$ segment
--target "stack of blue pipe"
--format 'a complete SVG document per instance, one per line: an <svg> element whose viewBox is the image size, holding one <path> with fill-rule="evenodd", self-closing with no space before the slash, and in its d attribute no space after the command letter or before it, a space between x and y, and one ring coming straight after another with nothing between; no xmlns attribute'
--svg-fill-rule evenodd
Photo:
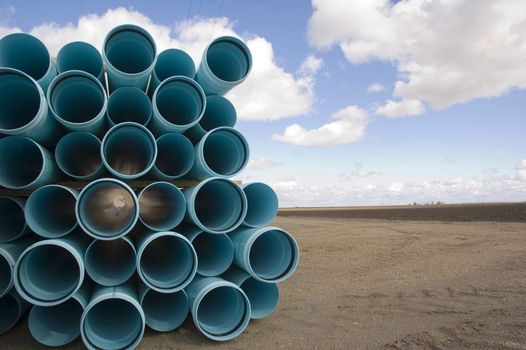
<svg viewBox="0 0 526 350"><path fill-rule="evenodd" d="M278 201L273 189L262 183L252 183L241 186L229 179L239 173L249 161L249 147L243 135L232 127L236 122L236 108L222 95L247 78L252 62L250 51L242 41L233 37L220 37L207 45L197 72L191 58L183 50L169 49L157 55L155 41L145 29L132 25L122 25L112 30L105 39L101 53L85 42L72 42L63 47L53 63L45 46L35 37L22 33L6 35L0 41L0 185L13 196L0 196L0 334L10 330L29 310L28 325L31 335L46 346L63 346L80 336L88 349L132 349L140 343L146 325L156 331L165 332L175 330L191 314L197 329L207 337L220 342L240 335L251 320L266 317L276 308L279 296L278 283L290 277L296 268L299 256L297 243L289 233L277 227L268 227L278 211ZM195 185L182 189L177 186L179 180L190 180ZM62 181L82 181L84 186L65 187ZM148 184L139 189L132 189L135 178ZM20 191L31 192L30 197L16 196Z"/></svg>

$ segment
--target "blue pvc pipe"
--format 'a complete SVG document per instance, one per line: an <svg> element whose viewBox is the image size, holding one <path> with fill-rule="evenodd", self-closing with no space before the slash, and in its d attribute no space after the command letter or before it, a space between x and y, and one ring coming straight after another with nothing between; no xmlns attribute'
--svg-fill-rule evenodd
<svg viewBox="0 0 526 350"><path fill-rule="evenodd" d="M156 161L151 171L151 175L156 178L162 180L174 180L182 177L187 174L194 164L195 158L195 154L194 147L190 141L183 135L178 133L168 133L159 137L156 142L158 150Z"/></svg>
<svg viewBox="0 0 526 350"><path fill-rule="evenodd" d="M169 132L183 132L197 124L202 117L206 106L206 97L201 87L193 80L187 77L181 76L176 76L165 79L157 88L154 93L152 98L153 110L153 117L151 123L152 128L159 134L163 134Z"/></svg>
<svg viewBox="0 0 526 350"><path fill-rule="evenodd" d="M202 60L197 72L195 80L202 86L207 95L223 95L231 89L245 80L251 70L252 64L252 57L250 51L244 42L239 39L228 36L224 36L216 39L209 44L203 53Z"/></svg>
<svg viewBox="0 0 526 350"><path fill-rule="evenodd" d="M185 76L193 79L196 72L196 67L191 57L187 53L182 50L172 48L164 51L159 54L152 74L149 89L149 93L151 96L161 82L170 77L175 76Z"/></svg>
<svg viewBox="0 0 526 350"><path fill-rule="evenodd" d="M136 262L138 275L147 286L161 293L169 293L179 291L188 285L195 276L198 262L196 253L190 242L183 236L174 232L153 232L141 235L137 240L136 244L137 250L137 260Z"/></svg>
<svg viewBox="0 0 526 350"><path fill-rule="evenodd" d="M34 239L26 237L25 238L17 240L13 242L0 244L0 297L6 294L12 289L14 281L14 267L19 257L28 246L34 243Z"/></svg>
<svg viewBox="0 0 526 350"><path fill-rule="evenodd" d="M72 178L79 180L92 180L99 177L103 174L105 169L103 165L100 150L101 146L101 142L94 134L87 132L73 132L67 134L60 139L55 148L55 154L56 162L61 171Z"/></svg>
<svg viewBox="0 0 526 350"><path fill-rule="evenodd" d="M117 27L110 31L104 40L102 54L107 70L109 89L112 91L124 86L134 86L146 92L146 89L148 80L155 66L156 60L156 47L155 42L151 35L145 30L137 25L125 24Z"/></svg>
<svg viewBox="0 0 526 350"><path fill-rule="evenodd" d="M216 341L225 341L230 340L240 335L246 328L249 322L251 311L250 303L246 295L239 287L232 283L216 277L203 277L197 276L185 290L188 296L190 303L190 310L194 322L199 331L209 338Z"/></svg>
<svg viewBox="0 0 526 350"><path fill-rule="evenodd" d="M154 165L157 155L157 147L155 138L147 128L139 124L131 122L125 122L114 126L107 132L102 141L101 150L101 155L103 163L108 170L114 175L123 179L136 179L146 174Z"/></svg>
<svg viewBox="0 0 526 350"><path fill-rule="evenodd" d="M48 86L57 73L56 68L51 59L48 51L44 44L38 39L31 35L23 33L14 33L3 37L0 41L0 66L14 68L24 72L37 81L45 92Z"/></svg>
<svg viewBox="0 0 526 350"><path fill-rule="evenodd" d="M137 198L133 190L127 185L121 181L109 178L102 178L94 181L87 185L80 193L77 202L75 210L76 215L79 225L86 233L94 238L104 240L110 240L122 237L132 230L138 220L139 212L139 207Z"/></svg>
<svg viewBox="0 0 526 350"><path fill-rule="evenodd" d="M35 189L39 187L52 182L58 178L58 169L51 153L46 149L34 141L26 137L16 136L9 136L4 138L0 139L0 163L3 165L0 169L0 186L13 189Z"/></svg>
<svg viewBox="0 0 526 350"><path fill-rule="evenodd" d="M146 325L155 331L162 332L166 332L173 331L183 323L187 316L189 311L189 303L188 298L184 290L180 290L172 293L161 293L150 288L142 284L139 290L139 299L145 315Z"/></svg>
<svg viewBox="0 0 526 350"><path fill-rule="evenodd" d="M239 131L229 127L219 127L205 134L195 147L195 162L192 168L187 175L187 177L202 180L211 177L232 177L242 171L248 162L249 156L249 149L247 141Z"/></svg>
<svg viewBox="0 0 526 350"><path fill-rule="evenodd" d="M21 198L8 197L0 196L0 213L2 213L3 218L0 222L0 243L9 242L13 241L31 232L26 223L24 211L26 200Z"/></svg>
<svg viewBox="0 0 526 350"><path fill-rule="evenodd" d="M154 182L144 188L138 196L140 215L139 217L142 223L148 228L155 231L165 231L170 230L179 225L185 216L186 208L186 203L185 198L180 189L176 186L167 182Z"/></svg>
<svg viewBox="0 0 526 350"><path fill-rule="evenodd" d="M196 186L185 189L182 193L185 195L187 206L185 221L198 227L204 231L212 233L226 233L231 231L238 227L243 221L247 211L247 202L245 194L238 185L228 179L218 178L210 178L201 182Z"/></svg>
<svg viewBox="0 0 526 350"><path fill-rule="evenodd" d="M236 124L237 118L237 114L235 108L231 102L223 96L213 95L206 97L206 108L203 116L197 124L184 133L194 143L198 143L206 133L216 128L225 126L232 127Z"/></svg>
<svg viewBox="0 0 526 350"><path fill-rule="evenodd" d="M105 127L105 116L107 105L107 96L104 88L99 80L91 74L77 70L72 70L60 74L52 81L47 92L47 96L50 111L57 121L63 125L70 131L82 131L96 133L101 133Z"/></svg>
<svg viewBox="0 0 526 350"><path fill-rule="evenodd" d="M126 284L115 287L101 287L95 290L89 303L82 314L80 326L80 333L85 346L91 350L98 350L135 349L140 342L143 336L145 327L145 318L144 313L139 302L135 288L130 285Z"/></svg>
<svg viewBox="0 0 526 350"><path fill-rule="evenodd" d="M0 298L0 310L2 310L0 313L0 336L13 328L22 317L27 309L29 308L29 304L21 298L16 292L13 290Z"/></svg>
<svg viewBox="0 0 526 350"><path fill-rule="evenodd" d="M28 226L37 234L45 238L57 238L65 236L74 230L77 226L77 221L75 215L75 207L78 195L77 191L61 185L46 185L38 189L31 194L26 203L25 210L25 218Z"/></svg>
<svg viewBox="0 0 526 350"><path fill-rule="evenodd" d="M136 269L136 252L133 244L127 237L113 240L95 240L90 244L85 253L84 259L87 273L93 281L103 286L114 286L122 284L129 280L133 275Z"/></svg>
<svg viewBox="0 0 526 350"><path fill-rule="evenodd" d="M101 55L97 49L89 43L80 41L74 41L76 42L71 42L62 47L58 54L57 53L56 64L57 70L59 74L71 70L78 70L86 72L94 76L105 86L104 71L104 67Z"/></svg>
<svg viewBox="0 0 526 350"><path fill-rule="evenodd" d="M125 122L134 122L143 125L147 125L151 118L152 114L152 105L148 96L141 90L135 87L121 87L112 93L109 98L107 110L107 114L108 122L110 126Z"/></svg>
<svg viewBox="0 0 526 350"><path fill-rule="evenodd" d="M251 227L261 227L270 224L277 214L278 210L278 199L276 194L271 187L263 183L256 182L241 186L247 198L247 214L243 223L243 225Z"/></svg>
<svg viewBox="0 0 526 350"><path fill-rule="evenodd" d="M293 274L298 264L299 258L299 250L296 242L292 235L282 229L275 227L251 228L240 228L230 233L230 237L234 245L235 251L235 256L234 260L235 264L243 269L258 281L275 283L283 281Z"/></svg>

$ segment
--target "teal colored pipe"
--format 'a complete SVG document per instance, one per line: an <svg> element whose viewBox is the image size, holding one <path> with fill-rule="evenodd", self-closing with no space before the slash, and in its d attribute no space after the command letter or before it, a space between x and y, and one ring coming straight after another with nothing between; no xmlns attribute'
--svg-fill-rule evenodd
<svg viewBox="0 0 526 350"><path fill-rule="evenodd" d="M243 221L247 211L247 202L245 194L237 184L227 179L219 178L210 178L201 182L196 186L185 189L182 193L185 195L187 206L185 221L198 227L204 231L212 233L227 233L237 228Z"/></svg>
<svg viewBox="0 0 526 350"><path fill-rule="evenodd" d="M195 275L198 263L196 253L191 243L183 235L173 232L152 232L141 235L136 241L137 255L137 272L142 281L149 287L161 293L170 293L178 291L184 288L191 282Z"/></svg>
<svg viewBox="0 0 526 350"><path fill-rule="evenodd" d="M232 127L236 124L237 118L237 114L234 106L229 100L222 96L214 95L206 96L206 108L203 116L197 124L184 133L194 144L199 142L206 133L216 128L225 126Z"/></svg>
<svg viewBox="0 0 526 350"><path fill-rule="evenodd" d="M249 149L247 141L239 131L229 127L219 127L205 134L201 140L195 146L195 162L192 168L187 175L187 177L195 179L203 180L210 177L232 177L242 171L248 162L249 156Z"/></svg>
<svg viewBox="0 0 526 350"><path fill-rule="evenodd" d="M77 180L92 180L101 177L105 170L103 165L100 150L101 146L101 142L94 134L87 132L73 132L67 134L60 139L55 148L55 156L57 165L63 173Z"/></svg>
<svg viewBox="0 0 526 350"><path fill-rule="evenodd" d="M150 173L156 179L171 181L182 177L188 173L194 164L195 158L195 154L194 147L190 141L183 135L178 133L168 133L159 137L156 142L158 151L156 161Z"/></svg>
<svg viewBox="0 0 526 350"><path fill-rule="evenodd" d="M157 156L157 146L155 138L147 128L139 124L131 122L125 122L114 126L107 132L102 141L101 148L101 155L103 163L109 172L122 179L136 179L148 173L153 166Z"/></svg>
<svg viewBox="0 0 526 350"><path fill-rule="evenodd" d="M60 238L72 232L77 226L77 221L75 215L75 207L78 195L78 191L72 189L61 185L46 185L38 189L31 194L26 203L25 210L25 218L28 226L37 234L45 238Z"/></svg>
<svg viewBox="0 0 526 350"><path fill-rule="evenodd" d="M58 178L59 171L51 153L46 149L34 141L26 137L16 136L9 136L4 138L0 139L0 186L12 189L35 189L52 182Z"/></svg>
<svg viewBox="0 0 526 350"><path fill-rule="evenodd" d="M99 52L95 47L88 43L80 41L74 41L76 42L71 42L62 47L58 54L57 53L56 64L57 70L59 74L71 70L78 70L86 72L97 78L104 87L105 83L104 72L104 67L101 54Z"/></svg>
<svg viewBox="0 0 526 350"><path fill-rule="evenodd" d="M277 214L278 210L278 199L276 194L271 187L263 183L256 182L241 186L247 198L248 209L243 225L251 227L261 227L270 224Z"/></svg>
<svg viewBox="0 0 526 350"><path fill-rule="evenodd" d="M30 233L31 232L26 223L24 211L26 200L21 198L0 196L0 212L3 216L3 218L0 222L0 243L11 242Z"/></svg>
<svg viewBox="0 0 526 350"><path fill-rule="evenodd" d="M133 275L136 269L136 252L133 243L125 237L113 240L95 240L90 244L85 253L84 260L87 273L93 281L103 286L114 286L122 284L130 279Z"/></svg>
<svg viewBox="0 0 526 350"><path fill-rule="evenodd" d="M139 299L145 315L146 325L155 331L162 332L166 332L173 331L183 323L187 316L189 311L189 303L188 298L184 290L180 290L172 293L161 293L150 288L142 283L139 288Z"/></svg>
<svg viewBox="0 0 526 350"><path fill-rule="evenodd" d="M98 350L135 349L140 342L143 336L145 327L145 318L144 313L138 300L136 289L132 285L127 284L115 287L100 287L96 288L89 303L82 314L80 326L80 331L83 342L86 347L91 350Z"/></svg>
<svg viewBox="0 0 526 350"><path fill-rule="evenodd" d="M85 283L72 297L60 304L46 307L37 305L33 306L29 314L28 321L28 327L31 334L35 340L46 346L55 347L67 345L79 337L80 333L80 322L82 314L88 303L91 293L90 289Z"/></svg>
<svg viewBox="0 0 526 350"><path fill-rule="evenodd" d="M98 134L104 131L105 125L105 116L107 105L107 96L104 88L99 80L91 74L77 70L63 72L55 78L51 83L47 92L47 96L50 111L57 121L70 131L83 131Z"/></svg>
<svg viewBox="0 0 526 350"><path fill-rule="evenodd" d="M19 257L28 246L34 243L34 239L30 237L24 237L13 242L0 244L0 297L6 294L11 290L13 286L14 276L14 267Z"/></svg>
<svg viewBox="0 0 526 350"><path fill-rule="evenodd" d="M6 294L0 298L0 310L2 310L0 313L0 335L5 333L14 327L26 312L30 305L17 294L13 289L12 291Z"/></svg>
<svg viewBox="0 0 526 350"><path fill-rule="evenodd" d="M151 119L152 113L152 105L150 100L146 94L141 90L135 87L121 87L112 93L109 98L107 110L107 114L108 122L110 126L125 122L134 122L143 125L147 125Z"/></svg>
<svg viewBox="0 0 526 350"><path fill-rule="evenodd" d="M103 59L106 65L110 92L120 87L127 86L133 86L145 91L147 86L148 80L155 66L156 60L156 47L155 42L151 35L145 30L137 25L125 24L115 28L108 33L104 41L102 53Z"/></svg>
<svg viewBox="0 0 526 350"><path fill-rule="evenodd" d="M137 198L133 190L123 182L116 179L108 178L102 178L89 183L80 193L77 202L75 210L76 215L79 225L86 233L94 238L104 240L110 240L122 237L131 231L137 222L139 215L139 207Z"/></svg>
<svg viewBox="0 0 526 350"><path fill-rule="evenodd" d="M182 133L197 124L202 117L206 107L206 97L201 87L193 80L187 77L181 76L176 76L165 79L156 89L152 97L153 111L153 117L150 125L157 134L163 134L169 132L175 132Z"/></svg>
<svg viewBox="0 0 526 350"><path fill-rule="evenodd" d="M279 289L277 283L272 283L262 282L254 278L244 271L236 266L232 266L228 271L224 273L221 277L239 286L247 296L250 302L251 308L251 319L260 319L266 317L272 313L278 305L279 299Z"/></svg>
<svg viewBox="0 0 526 350"><path fill-rule="evenodd" d="M200 332L210 339L217 341L225 341L230 340L240 335L246 328L250 319L251 309L249 300L243 291L236 285L217 277L205 277L197 276L185 290L188 296L190 303L190 310L194 323Z"/></svg>
<svg viewBox="0 0 526 350"><path fill-rule="evenodd" d="M250 51L244 42L239 39L228 36L224 36L216 39L208 45L203 54L201 63L196 74L196 81L200 84L207 95L223 95L231 89L244 81L250 72L252 65L252 57Z"/></svg>
<svg viewBox="0 0 526 350"><path fill-rule="evenodd" d="M89 243L87 237L78 231L73 234L57 239L50 239L37 242L28 247L20 256L14 268L14 285L18 293L27 301L33 304L43 306L52 306L57 305L67 300L80 289L84 279L84 253Z"/></svg>
<svg viewBox="0 0 526 350"><path fill-rule="evenodd" d="M299 258L299 251L298 246L294 238L288 232L276 227L251 228L240 228L230 233L229 235L234 245L235 251L235 256L234 260L235 264L243 269L258 281L278 283L285 280L293 274L298 264Z"/></svg>
<svg viewBox="0 0 526 350"><path fill-rule="evenodd" d="M0 134L25 136L48 146L53 146L61 135L62 131L60 126L48 112L48 104L44 92L34 79L21 71L11 68L6 68L0 67Z"/></svg>
<svg viewBox="0 0 526 350"><path fill-rule="evenodd" d="M0 41L0 67L9 67L22 71L30 76L37 81L45 92L48 86L57 73L56 68L51 59L48 51L44 44L38 39L31 35L23 33L14 33L3 37Z"/></svg>
<svg viewBox="0 0 526 350"><path fill-rule="evenodd" d="M186 209L186 203L185 198L180 189L176 186L167 182L154 182L144 188L138 196L140 212L139 218L146 227L154 231L165 231L173 229L181 223L185 215Z"/></svg>
<svg viewBox="0 0 526 350"><path fill-rule="evenodd" d="M169 77L178 76L185 76L193 79L196 73L196 67L191 57L187 53L182 50L172 48L164 51L159 54L152 74L149 89L149 95L151 96L160 83Z"/></svg>

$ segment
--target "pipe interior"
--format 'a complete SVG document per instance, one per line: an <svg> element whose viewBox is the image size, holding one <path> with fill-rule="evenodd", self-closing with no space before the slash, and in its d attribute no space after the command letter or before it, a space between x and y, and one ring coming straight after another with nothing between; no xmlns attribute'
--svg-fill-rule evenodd
<svg viewBox="0 0 526 350"><path fill-rule="evenodd" d="M248 73L250 63L248 54L244 48L240 44L228 39L223 39L215 42L208 48L206 56L208 66L215 76L224 81L231 82L235 82L243 79Z"/></svg>
<svg viewBox="0 0 526 350"><path fill-rule="evenodd" d="M110 96L108 102L107 113L109 118L115 125L124 122L135 122L142 125L146 125L149 121L152 113L152 105L150 100L146 94L140 89L133 87L121 87L114 91Z"/></svg>
<svg viewBox="0 0 526 350"><path fill-rule="evenodd" d="M158 231L170 230L177 226L182 220L184 216L186 207L185 199L181 191L175 186L168 183L154 183L143 190L139 197L140 217L143 223L147 226Z"/></svg>
<svg viewBox="0 0 526 350"><path fill-rule="evenodd" d="M248 307L242 294L235 288L227 286L222 286L212 290L205 295L199 304L197 311L197 319L201 328L206 332L212 335L219 336L224 336L234 332L242 326L243 320L247 317Z"/></svg>
<svg viewBox="0 0 526 350"><path fill-rule="evenodd" d="M243 201L238 187L234 184L227 181L218 180L214 180L206 183L199 189L194 202L196 216L203 225L213 231L220 231L227 230L235 225L241 218L243 210Z"/></svg>
<svg viewBox="0 0 526 350"><path fill-rule="evenodd" d="M253 271L262 279L273 280L277 279L287 274L293 266L295 250L292 242L288 236L283 231L275 230L270 230L261 234L254 242L250 250L249 261Z"/></svg>
<svg viewBox="0 0 526 350"><path fill-rule="evenodd" d="M31 80L19 74L8 72L0 72L0 129L6 131L17 129L26 125L35 118L40 108L41 98L38 88ZM1 56L2 50L0 51Z"/></svg>
<svg viewBox="0 0 526 350"><path fill-rule="evenodd" d="M37 81L46 74L50 65L50 57L47 49L41 41L34 37L27 34L19 33L5 36L0 42L0 66L14 68L23 71Z"/></svg>
<svg viewBox="0 0 526 350"><path fill-rule="evenodd" d="M213 95L211 96L207 96L207 102L205 111L203 116L199 123L202 128L206 131L209 131L218 127L226 126L231 127L235 125L237 118L237 114L235 108L230 101L221 96Z"/></svg>
<svg viewBox="0 0 526 350"><path fill-rule="evenodd" d="M56 161L61 170L71 177L87 177L94 174L101 167L102 163L100 152L100 141L94 134L83 132L74 132L66 135L60 140L56 147L55 152Z"/></svg>
<svg viewBox="0 0 526 350"><path fill-rule="evenodd" d="M111 237L116 236L130 228L133 225L136 213L136 209L132 194L125 187L113 182L100 182L91 186L88 191L84 192L83 196L79 198L79 215L83 223L91 233L93 232L102 237Z"/></svg>
<svg viewBox="0 0 526 350"><path fill-rule="evenodd" d="M136 266L135 257L136 259L135 251L130 243L124 239L118 239L114 240L95 240L88 248L85 257L85 263L87 272L94 281L102 285L109 286L119 285L127 281L134 273Z"/></svg>
<svg viewBox="0 0 526 350"><path fill-rule="evenodd" d="M37 144L26 138L15 136L0 139L0 163L10 165L8 166L0 167L0 184L6 187L22 187L30 184L37 179L41 172L44 164L44 158L42 153Z"/></svg>
<svg viewBox="0 0 526 350"><path fill-rule="evenodd" d="M98 50L90 44L83 42L71 42L63 47L58 53L56 63L58 72L61 73L72 70L79 70L84 71L98 78L103 72L103 63L102 58Z"/></svg>
<svg viewBox="0 0 526 350"><path fill-rule="evenodd" d="M205 141L203 149L204 159L209 168L216 173L224 176L233 175L242 169L247 160L248 154L246 145L243 139L236 133L229 130L222 130L224 129L215 131L208 135Z"/></svg>
<svg viewBox="0 0 526 350"><path fill-rule="evenodd" d="M198 273L207 276L216 276L226 271L230 266L233 260L234 254L234 247L229 237L225 234L213 234L205 232L201 232L192 242L198 258Z"/></svg>
<svg viewBox="0 0 526 350"><path fill-rule="evenodd" d="M170 77L175 76L186 76L193 79L195 75L196 71L195 65L192 59L188 54L181 50L175 49L168 49L158 55L154 73L161 82Z"/></svg>
<svg viewBox="0 0 526 350"><path fill-rule="evenodd" d="M195 157L195 152L192 144L184 135L173 133L162 135L157 141L158 153L155 165L159 171L168 176L173 177L178 177L187 173L193 165Z"/></svg>
<svg viewBox="0 0 526 350"><path fill-rule="evenodd" d="M6 197L0 197L0 213L2 213L2 220L0 220L0 242L6 242L11 241L17 238L23 231L25 227L25 222L24 209L14 200L10 198Z"/></svg>
<svg viewBox="0 0 526 350"><path fill-rule="evenodd" d="M161 293L154 290L150 289L143 298L142 305L146 319L146 323L153 329L160 331L169 331L174 329L181 325L186 318L189 311L189 302L187 296L182 290L174 293Z"/></svg>
<svg viewBox="0 0 526 350"><path fill-rule="evenodd" d="M197 88L189 82L181 80L174 80L164 84L157 90L156 99L156 104L159 111L163 118L170 123L177 125L187 125L195 121L202 113L204 105L201 94Z"/></svg>
<svg viewBox="0 0 526 350"><path fill-rule="evenodd" d="M268 185L260 183L253 183L244 187L243 190L247 198L247 213L244 220L248 225L255 227L265 226L271 222L277 214L278 210L278 199L274 191Z"/></svg>
<svg viewBox="0 0 526 350"><path fill-rule="evenodd" d="M59 81L54 84L50 93L50 106L62 120L72 123L82 123L87 122L98 116L102 111L104 107L105 97L105 92L98 83L98 82L85 76L77 75L65 76Z"/></svg>
<svg viewBox="0 0 526 350"><path fill-rule="evenodd" d="M108 39L104 48L106 56L111 65L121 72L132 74L139 73L149 68L154 61L156 53L154 45L150 38L139 30L131 28L124 28L113 33L109 39Z"/></svg>
<svg viewBox="0 0 526 350"><path fill-rule="evenodd" d="M9 262L4 256L0 254L0 295L1 295L8 291L9 286L10 287L12 280L12 267Z"/></svg>
<svg viewBox="0 0 526 350"><path fill-rule="evenodd" d="M274 310L278 303L279 299L279 291L277 285L273 283L267 283L259 281L251 277L250 277L242 283L240 287L245 293L250 301L251 309L251 318L262 318L270 314Z"/></svg>
<svg viewBox="0 0 526 350"><path fill-rule="evenodd" d="M127 301L115 298L101 301L97 303L90 309L86 313L83 326L85 335L87 339L94 347L102 349L124 349L133 344L142 333L143 321L140 313L134 305Z"/></svg>
<svg viewBox="0 0 526 350"><path fill-rule="evenodd" d="M12 328L16 324L19 319L21 315L21 306L18 301L14 296L10 294L6 294L0 298L0 308L1 312L0 317L0 335L6 332Z"/></svg>

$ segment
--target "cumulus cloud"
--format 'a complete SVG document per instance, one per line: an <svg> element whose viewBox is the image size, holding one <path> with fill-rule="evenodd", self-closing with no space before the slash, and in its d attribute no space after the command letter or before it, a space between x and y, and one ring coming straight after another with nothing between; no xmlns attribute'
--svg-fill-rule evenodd
<svg viewBox="0 0 526 350"><path fill-rule="evenodd" d="M375 113L389 118L401 118L411 116L417 116L423 114L425 111L425 107L423 103L419 100L407 99L403 99L399 101L387 100L385 104L376 108Z"/></svg>
<svg viewBox="0 0 526 350"><path fill-rule="evenodd" d="M382 84L376 83L372 83L374 84L370 84L367 89L367 92L372 93L379 93L385 91L386 89Z"/></svg>
<svg viewBox="0 0 526 350"><path fill-rule="evenodd" d="M261 158L251 159L248 164L247 166L247 170L264 170L273 168L277 166L281 165L281 162L274 161L270 159L262 157Z"/></svg>
<svg viewBox="0 0 526 350"><path fill-rule="evenodd" d="M309 41L315 48L326 49L337 44L349 62L356 64L376 60L395 62L400 78L395 84L394 95L402 99L417 100L427 102L434 108L443 108L474 99L498 96L514 88L526 88L526 43L526 2L519 0L484 0L476 1L408 0L395 2L388 0L311 0L314 10L309 23Z"/></svg>
<svg viewBox="0 0 526 350"><path fill-rule="evenodd" d="M521 159L516 167L516 178L521 181L525 181L526 183L526 159L522 160Z"/></svg>

